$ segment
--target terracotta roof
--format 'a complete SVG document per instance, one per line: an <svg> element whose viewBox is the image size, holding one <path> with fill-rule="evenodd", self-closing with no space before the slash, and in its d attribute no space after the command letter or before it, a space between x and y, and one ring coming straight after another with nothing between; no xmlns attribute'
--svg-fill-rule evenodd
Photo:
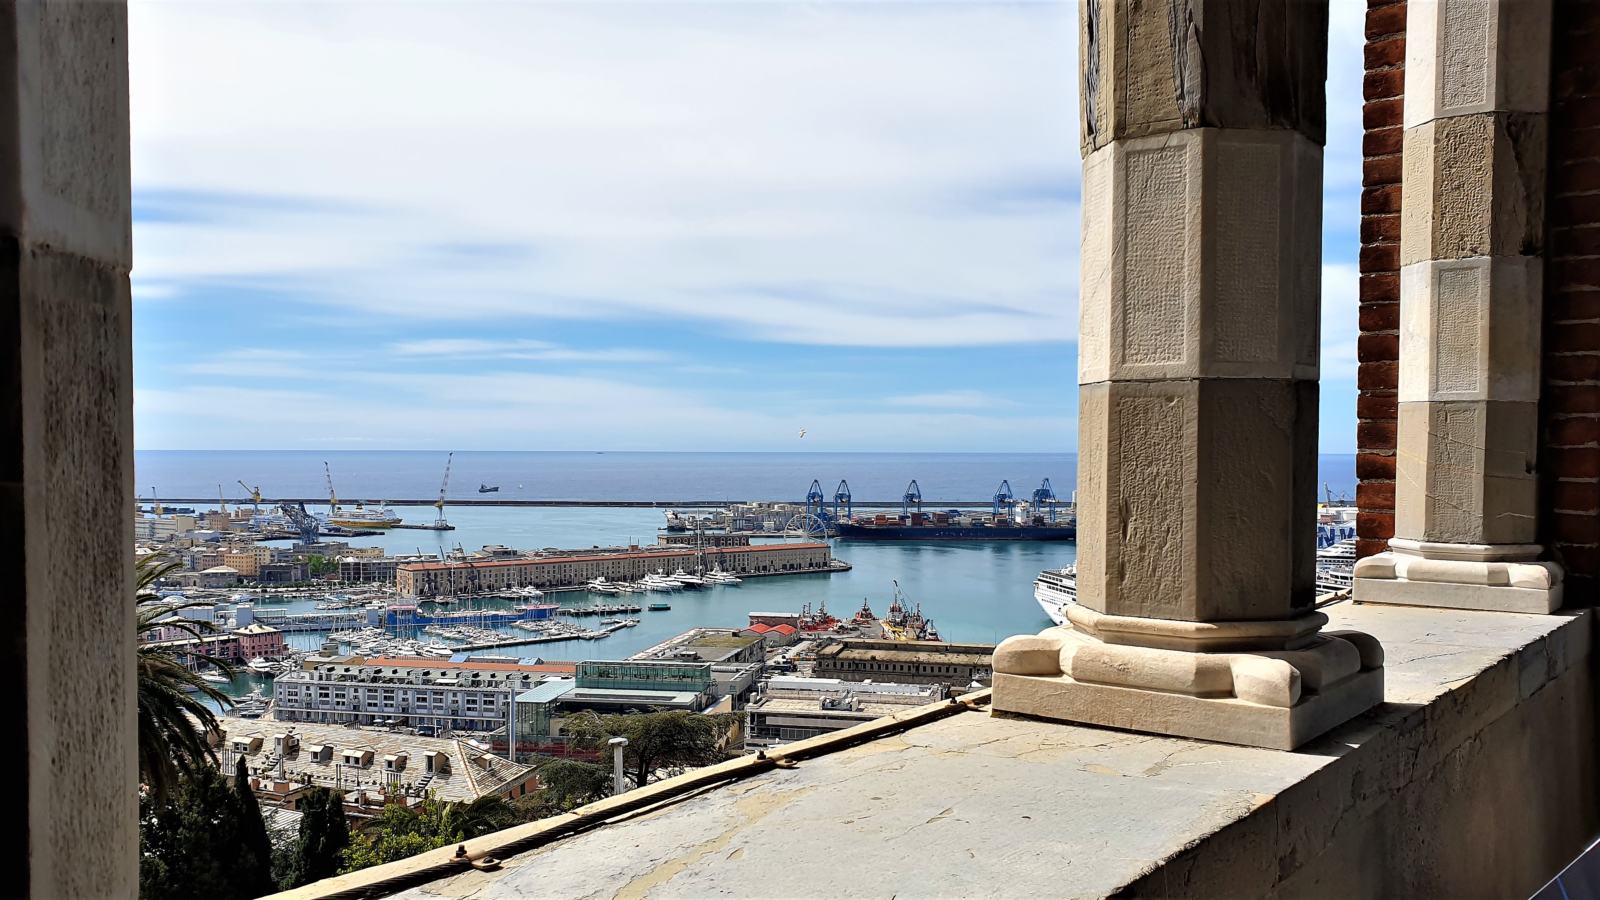
<svg viewBox="0 0 1600 900"><path fill-rule="evenodd" d="M349 664L404 668L456 669L490 671L512 671L571 675L575 673L577 663L561 662L535 664L492 662L452 662L446 659L423 657L370 657Z"/></svg>
<svg viewBox="0 0 1600 900"><path fill-rule="evenodd" d="M403 563L397 567L407 571L437 571L457 569L537 565L557 565L565 563L639 559L680 559L694 555L694 549L679 548L668 550L646 550L617 553L574 556L523 557L509 559L493 559L462 561ZM829 546L823 543L793 543L787 544L754 545L719 548L705 548L705 554L730 554L748 552L767 552L789 549L823 549Z"/></svg>

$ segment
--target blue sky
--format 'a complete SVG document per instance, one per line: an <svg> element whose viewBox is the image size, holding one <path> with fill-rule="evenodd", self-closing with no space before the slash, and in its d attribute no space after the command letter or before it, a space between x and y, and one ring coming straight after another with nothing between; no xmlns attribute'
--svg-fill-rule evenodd
<svg viewBox="0 0 1600 900"><path fill-rule="evenodd" d="M1066 450L1075 449L1078 203L1075 3L160 3L136 0L129 6L135 224L134 314L137 442L142 449L331 448L773 450ZM1335 1L1331 33L1323 294L1322 450L1353 450L1360 137L1361 6Z"/></svg>

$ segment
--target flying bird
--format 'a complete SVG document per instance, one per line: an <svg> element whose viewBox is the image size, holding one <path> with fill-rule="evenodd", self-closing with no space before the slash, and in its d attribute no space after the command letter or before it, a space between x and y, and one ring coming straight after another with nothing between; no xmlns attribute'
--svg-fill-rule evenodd
<svg viewBox="0 0 1600 900"><path fill-rule="evenodd" d="M799 437L803 439L806 435L807 431L806 429L799 429Z"/></svg>

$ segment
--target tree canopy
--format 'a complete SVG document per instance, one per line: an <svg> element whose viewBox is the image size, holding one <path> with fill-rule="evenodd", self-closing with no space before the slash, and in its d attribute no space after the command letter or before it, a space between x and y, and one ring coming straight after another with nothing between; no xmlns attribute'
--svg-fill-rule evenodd
<svg viewBox="0 0 1600 900"><path fill-rule="evenodd" d="M561 728L575 747L609 754L609 739L622 736L629 741L624 753L624 766L635 786L643 786L652 778L712 764L728 758L727 746L730 737L739 724L739 716L732 714L707 714L679 711L600 715L590 711L568 718Z"/></svg>
<svg viewBox="0 0 1600 900"><path fill-rule="evenodd" d="M144 791L140 804L140 896L146 900L247 900L276 890L271 878L271 851L260 843L266 832L252 794L248 805L242 800L249 786L242 792L214 767L203 766L180 777L165 795Z"/></svg>

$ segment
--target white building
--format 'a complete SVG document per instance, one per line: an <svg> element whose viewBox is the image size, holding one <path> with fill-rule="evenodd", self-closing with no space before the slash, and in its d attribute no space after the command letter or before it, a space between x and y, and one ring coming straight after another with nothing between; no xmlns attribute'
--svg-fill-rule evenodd
<svg viewBox="0 0 1600 900"><path fill-rule="evenodd" d="M438 667L331 663L279 675L274 682L274 716L283 722L384 724L444 731L492 731L506 726L512 697L541 683L553 674L531 665L487 664L471 668L440 661Z"/></svg>

